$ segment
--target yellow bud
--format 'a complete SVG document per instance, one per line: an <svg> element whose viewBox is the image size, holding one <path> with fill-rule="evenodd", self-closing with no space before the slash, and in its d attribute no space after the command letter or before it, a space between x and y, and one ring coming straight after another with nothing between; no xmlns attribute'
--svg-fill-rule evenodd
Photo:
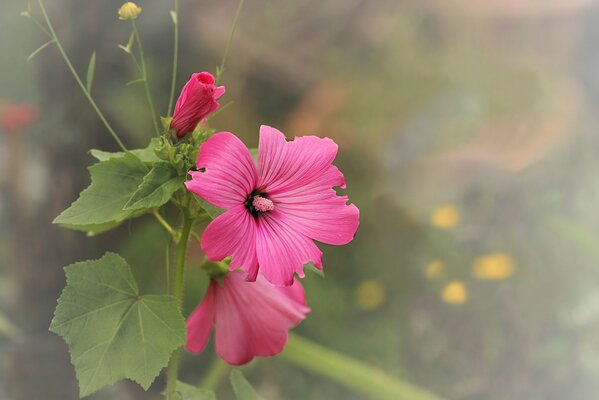
<svg viewBox="0 0 599 400"><path fill-rule="evenodd" d="M444 302L454 304L460 304L464 303L467 299L467 294L466 289L463 283L459 281L453 281L446 285L441 294L441 297Z"/></svg>
<svg viewBox="0 0 599 400"><path fill-rule="evenodd" d="M143 9L136 4L132 2L125 2L120 8L118 12L119 19L124 20L133 20L137 18Z"/></svg>
<svg viewBox="0 0 599 400"><path fill-rule="evenodd" d="M493 253L477 258L473 264L473 271L476 278L484 280L500 280L508 278L514 273L515 263L513 259L509 254L501 253Z"/></svg>
<svg viewBox="0 0 599 400"><path fill-rule="evenodd" d="M453 227L458 224L459 220L459 214L456 208L452 204L448 204L439 207L435 209L431 216L431 223L435 226L439 228L448 229Z"/></svg>
<svg viewBox="0 0 599 400"><path fill-rule="evenodd" d="M425 274L428 279L432 279L440 277L443 273L445 268L445 266L443 262L438 260L434 260L428 264L425 270Z"/></svg>
<svg viewBox="0 0 599 400"><path fill-rule="evenodd" d="M354 293L355 300L358 307L364 310L373 310L381 306L385 300L386 295L384 286L378 280L366 280L357 287Z"/></svg>

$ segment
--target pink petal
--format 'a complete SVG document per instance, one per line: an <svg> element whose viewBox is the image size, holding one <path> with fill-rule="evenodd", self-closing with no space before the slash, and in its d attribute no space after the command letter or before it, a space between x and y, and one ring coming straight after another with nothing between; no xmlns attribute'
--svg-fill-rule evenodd
<svg viewBox="0 0 599 400"><path fill-rule="evenodd" d="M314 136L297 137L294 141L287 142L283 133L274 128L262 125L260 131L258 165L259 174L258 187L266 191L270 196L282 191L296 189L309 183L327 171L336 156L338 147L335 142L328 138L321 138Z"/></svg>
<svg viewBox="0 0 599 400"><path fill-rule="evenodd" d="M344 186L344 177L335 166L330 166L327 171L306 185L296 189L272 195L270 197L278 211L285 215L287 224L294 230L312 239L331 245L341 245L349 243L353 239L359 224L359 210L354 204L347 205L348 200L347 196L338 196L332 186Z"/></svg>
<svg viewBox="0 0 599 400"><path fill-rule="evenodd" d="M322 268L322 253L311 239L293 229L286 221L285 215L276 210L260 215L256 232L256 252L261 271L266 279L274 285L283 286L290 286L294 280L294 273L297 273L300 277L304 276L303 265L312 261L318 268Z"/></svg>
<svg viewBox="0 0 599 400"><path fill-rule="evenodd" d="M257 178L256 168L250 153L246 146L234 134L227 132L220 132L212 136L201 145L196 164L199 171L190 171L193 180L185 182L187 189L216 206L227 209L243 203L256 186Z"/></svg>
<svg viewBox="0 0 599 400"><path fill-rule="evenodd" d="M215 100L218 100L221 96L225 94L225 86L220 86L215 88L214 94L213 96Z"/></svg>
<svg viewBox="0 0 599 400"><path fill-rule="evenodd" d="M223 287L219 289L216 306L217 311L215 325L215 342L216 350L220 357L227 362L234 365L240 365L248 362L256 356L274 356L282 351L288 339L288 330L303 320L310 310L306 305L295 300L296 294L291 294L292 290L298 292L297 286L302 287L299 283L287 289L274 287L259 276L255 283L247 282L243 279L243 274L232 272L223 281Z"/></svg>
<svg viewBox="0 0 599 400"><path fill-rule="evenodd" d="M201 240L201 246L210 261L219 261L230 255L232 256L230 267L232 271L237 268L241 268L248 273L248 280L255 280L258 269L258 264L256 256L255 241L256 221L243 204L234 207L219 216L208 225L203 234Z"/></svg>
<svg viewBox="0 0 599 400"><path fill-rule="evenodd" d="M205 296L201 303L192 313L187 320L186 324L187 332L186 349L193 353L200 353L204 348L208 342L213 324L216 309L215 300L215 293L217 282L211 281Z"/></svg>

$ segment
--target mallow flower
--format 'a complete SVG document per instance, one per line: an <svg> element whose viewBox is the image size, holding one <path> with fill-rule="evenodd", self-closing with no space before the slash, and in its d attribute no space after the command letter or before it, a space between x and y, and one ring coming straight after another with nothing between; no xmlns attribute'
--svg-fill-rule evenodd
<svg viewBox="0 0 599 400"><path fill-rule="evenodd" d="M259 274L255 282L246 282L243 272L235 271L224 277L221 282L211 279L206 295L200 304L187 320L187 336L186 349L193 353L200 353L206 346L214 325L215 346L217 354L226 362L233 365L245 364L257 356L274 356L282 351L288 340L288 330L300 323L311 310L306 306L304 289L298 281L287 287L278 287L270 284Z"/></svg>
<svg viewBox="0 0 599 400"><path fill-rule="evenodd" d="M187 189L212 204L227 210L209 224L202 236L201 245L209 260L218 261L231 256L230 270L240 268L247 272L246 280L255 281L259 270L269 282L281 286L289 286L294 282L294 273L303 278L303 265L311 261L318 268L322 268L322 253L313 240L336 246L346 244L352 240L359 224L359 210L355 205L349 204L347 196L338 196L333 187L345 188L344 176L332 163L336 156L338 147L332 139L313 136L296 137L294 141L287 141L283 133L269 126L261 126L260 132L257 167L246 146L233 133L221 132L213 135L201 145L196 163L197 171L189 171L192 179L186 182Z"/></svg>
<svg viewBox="0 0 599 400"><path fill-rule="evenodd" d="M208 116L219 108L219 104L217 101L225 92L225 86L215 86L215 79L213 75L207 72L200 72L193 74L183 88L179 97L176 103L174 112L170 127L176 131L177 137L182 138L194 130L196 126Z"/></svg>

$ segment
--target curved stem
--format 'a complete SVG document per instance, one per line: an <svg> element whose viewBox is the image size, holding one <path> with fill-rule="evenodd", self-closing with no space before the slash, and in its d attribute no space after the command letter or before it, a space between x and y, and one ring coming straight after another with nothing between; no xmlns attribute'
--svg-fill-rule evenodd
<svg viewBox="0 0 599 400"><path fill-rule="evenodd" d="M171 293L177 300L180 310L182 307L183 301L185 274L185 263L187 246L191 231L193 220L184 211L183 216L183 226L177 246L177 250L175 266L174 280ZM167 368L167 384L165 394L167 400L171 400L175 399L179 360L180 356L180 348L173 352Z"/></svg>
<svg viewBox="0 0 599 400"><path fill-rule="evenodd" d="M440 397L427 390L388 375L382 370L367 365L357 360L324 347L290 332L288 344L280 357L307 370L328 378L368 396L369 398L383 400L441 400Z"/></svg>
<svg viewBox="0 0 599 400"><path fill-rule="evenodd" d="M51 35L55 42L64 60L84 94L106 128L123 151L128 151L116 133L106 119L89 92L77 73L57 36L43 4L43 0L38 0L41 11Z"/></svg>
<svg viewBox="0 0 599 400"><path fill-rule="evenodd" d="M220 81L221 76L224 71L224 67L228 56L229 51L232 41L239 17L245 0L240 0L239 3L228 38L222 60L220 66L217 70L217 75L215 79L215 83L218 84Z"/></svg>
<svg viewBox="0 0 599 400"><path fill-rule="evenodd" d="M139 50L140 56L140 60L142 72L142 79L144 84L145 92L147 100L151 115L152 120L157 136L160 136L160 131L154 106L149 87L148 81L147 70L141 39L136 26L135 20L132 20L132 24L133 30Z"/></svg>
<svg viewBox="0 0 599 400"><path fill-rule="evenodd" d="M178 61L179 33L179 0L174 0L174 12L175 16L173 20L174 26L174 44L173 61L172 74L170 95L169 100L167 112L166 116L171 116L172 109L174 101L174 96L175 92Z"/></svg>

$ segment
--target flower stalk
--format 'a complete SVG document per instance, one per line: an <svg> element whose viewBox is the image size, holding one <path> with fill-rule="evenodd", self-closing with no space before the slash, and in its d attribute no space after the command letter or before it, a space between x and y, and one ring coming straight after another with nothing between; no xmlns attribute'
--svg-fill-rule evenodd
<svg viewBox="0 0 599 400"><path fill-rule="evenodd" d="M138 32L135 20L131 20L133 32L139 49L140 61L141 65L142 79L144 86L146 96L151 115L152 122L157 136L160 136L160 131L154 106L151 94L149 87L147 70L144 53L140 36Z"/></svg>
<svg viewBox="0 0 599 400"><path fill-rule="evenodd" d="M82 81L71 62L55 32L54 28L49 18L43 3L43 0L37 0L51 36L64 60L81 89L100 119L106 128L123 151L127 151L127 149L117 134L107 120L101 111L85 85Z"/></svg>
<svg viewBox="0 0 599 400"><path fill-rule="evenodd" d="M169 100L167 112L166 116L171 116L174 100L177 73L178 63L179 34L179 0L174 0L173 20L174 28L174 42L173 59L172 74L170 95Z"/></svg>
<svg viewBox="0 0 599 400"><path fill-rule="evenodd" d="M174 279L171 294L178 302L179 309L182 309L184 291L185 277L185 265L187 246L191 233L193 223L193 219L183 212L183 225L177 246L177 250L175 266ZM167 400L175 400L176 386L180 354L180 348L173 352L167 368L167 384L165 394Z"/></svg>

